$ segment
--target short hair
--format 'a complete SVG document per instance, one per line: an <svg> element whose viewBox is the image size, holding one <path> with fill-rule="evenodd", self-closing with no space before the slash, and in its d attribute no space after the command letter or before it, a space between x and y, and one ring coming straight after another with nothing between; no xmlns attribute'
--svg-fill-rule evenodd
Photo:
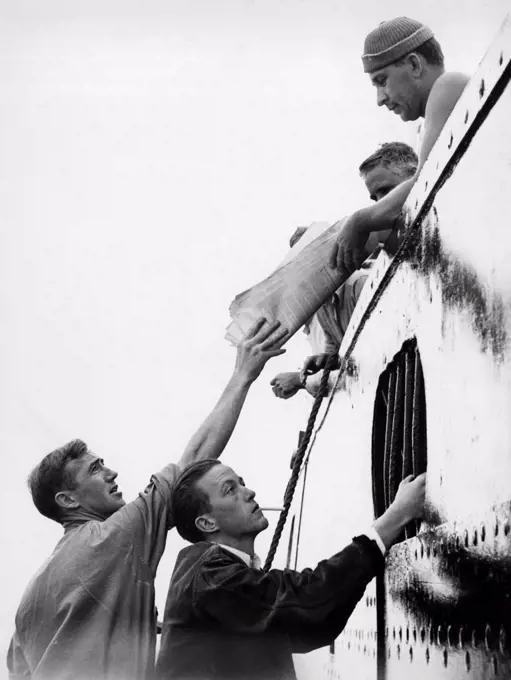
<svg viewBox="0 0 511 680"><path fill-rule="evenodd" d="M394 62L394 65L398 65L404 62L408 54L414 53L422 56L429 65L434 66L444 67L444 55L440 45L436 38L430 38L418 47L413 49L406 55Z"/></svg>
<svg viewBox="0 0 511 680"><path fill-rule="evenodd" d="M61 508L55 500L55 495L61 490L74 488L75 481L66 469L68 462L79 458L88 453L88 447L81 439L75 439L47 454L37 466L33 469L28 478L28 484L34 504L41 514L61 524Z"/></svg>
<svg viewBox="0 0 511 680"><path fill-rule="evenodd" d="M360 174L364 177L377 166L389 167L393 166L406 176L411 177L415 174L418 166L418 158L416 153L408 144L401 142L389 142L380 145L377 150L364 160L359 167Z"/></svg>
<svg viewBox="0 0 511 680"><path fill-rule="evenodd" d="M195 521L199 516L212 510L208 496L197 486L197 482L212 468L221 462L216 459L204 459L190 464L185 468L176 481L172 492L171 511L172 520L182 538L192 543L204 540L204 536L196 526Z"/></svg>

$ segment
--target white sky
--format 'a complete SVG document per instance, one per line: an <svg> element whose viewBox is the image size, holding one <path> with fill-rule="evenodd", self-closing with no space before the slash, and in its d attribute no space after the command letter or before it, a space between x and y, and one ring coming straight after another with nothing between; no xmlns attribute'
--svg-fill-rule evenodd
<svg viewBox="0 0 511 680"><path fill-rule="evenodd" d="M61 536L60 528L36 513L25 485L26 475L44 454L71 438L80 437L119 472L119 482L128 500L144 487L151 472L176 459L217 398L231 373L235 351L222 339L233 295L266 276L287 250L287 240L296 227L317 220L335 220L368 201L356 167L379 143L398 139L415 144L415 128L375 106L375 94L360 65L364 35L384 19L405 14L430 24L443 46L448 68L472 73L499 28L508 6L505 0L334 1L330 0L44 0L0 0L0 432L5 485L0 501L3 593L0 611L0 655L7 649L17 603L27 582ZM278 370L295 370L308 350L303 337L292 340L287 355L271 362L252 391L224 459L240 471L264 504L280 504L289 469L289 459L312 402L302 395L290 401L276 401L267 383ZM157 581L157 603L162 610L175 554L182 543L173 535ZM263 556L271 536L269 531L258 545Z"/></svg>

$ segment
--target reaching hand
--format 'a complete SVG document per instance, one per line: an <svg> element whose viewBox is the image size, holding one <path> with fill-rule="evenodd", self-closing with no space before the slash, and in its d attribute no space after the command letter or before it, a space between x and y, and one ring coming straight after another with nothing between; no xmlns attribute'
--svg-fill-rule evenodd
<svg viewBox="0 0 511 680"><path fill-rule="evenodd" d="M426 478L426 472L414 478L412 474L402 480L400 484L392 505L397 510L409 521L416 518L422 517L424 513Z"/></svg>
<svg viewBox="0 0 511 680"><path fill-rule="evenodd" d="M326 353L322 354L318 354L307 357L302 368L300 375L300 382L304 383L303 382L306 376L314 374L325 368L328 359L330 355ZM339 358L337 362L333 368L335 369L339 368Z"/></svg>
<svg viewBox="0 0 511 680"><path fill-rule="evenodd" d="M330 262L330 266L340 272L347 278L357 269L361 266L367 256L365 248L369 233L365 233L361 232L356 212L348 218L338 236L331 253Z"/></svg>
<svg viewBox="0 0 511 680"><path fill-rule="evenodd" d="M249 382L255 381L262 371L266 363L271 357L278 356L285 353L286 349L279 349L288 334L288 330L281 328L281 324L277 321L270 324L264 318L260 318L250 329L239 344L237 348L237 354L235 371Z"/></svg>
<svg viewBox="0 0 511 680"><path fill-rule="evenodd" d="M280 373L274 377L270 384L276 397L284 399L287 399L294 396L302 387L300 380L300 374L297 372L287 372L283 373Z"/></svg>

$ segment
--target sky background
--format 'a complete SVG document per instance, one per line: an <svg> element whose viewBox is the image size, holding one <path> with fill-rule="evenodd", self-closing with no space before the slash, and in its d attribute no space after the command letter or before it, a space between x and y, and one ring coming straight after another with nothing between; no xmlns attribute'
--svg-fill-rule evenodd
<svg viewBox="0 0 511 680"><path fill-rule="evenodd" d="M356 168L382 141L401 140L415 145L416 127L377 107L375 93L360 64L364 36L382 20L405 14L430 24L443 47L448 69L473 73L504 18L509 3L503 0L406 1L260 0L44 0L0 0L0 441L5 483L0 499L1 533L0 678L17 605L26 584L61 536L61 527L37 514L25 485L27 474L46 452L78 436L119 473L118 482L128 500L145 486L151 473L179 458L189 438L212 408L233 370L235 352L223 338L233 296L266 276L287 252L288 238L297 226L324 219L333 222L369 201ZM284 402L274 398L268 383L278 371L298 369L309 348L301 334L290 341L287 354L271 361L250 393L238 427L223 457L257 490L260 505L279 505L289 473L289 460L312 403L305 394ZM157 605L162 610L175 555L182 544L173 532L157 578ZM257 546L263 557L271 536L269 530Z"/></svg>

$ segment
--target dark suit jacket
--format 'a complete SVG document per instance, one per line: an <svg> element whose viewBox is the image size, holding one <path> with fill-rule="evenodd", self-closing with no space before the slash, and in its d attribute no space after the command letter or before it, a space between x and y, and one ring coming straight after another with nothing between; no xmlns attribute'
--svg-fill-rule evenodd
<svg viewBox="0 0 511 680"><path fill-rule="evenodd" d="M250 568L238 557L214 543L202 542L187 547L179 553L169 589L164 618L161 647L157 664L157 678L207 680L292 680L296 679L291 653L306 652L331 643L341 632L368 584L385 563L378 546L365 536L359 536L341 552L319 563L314 570L308 569L301 572L274 569L267 573Z"/></svg>

